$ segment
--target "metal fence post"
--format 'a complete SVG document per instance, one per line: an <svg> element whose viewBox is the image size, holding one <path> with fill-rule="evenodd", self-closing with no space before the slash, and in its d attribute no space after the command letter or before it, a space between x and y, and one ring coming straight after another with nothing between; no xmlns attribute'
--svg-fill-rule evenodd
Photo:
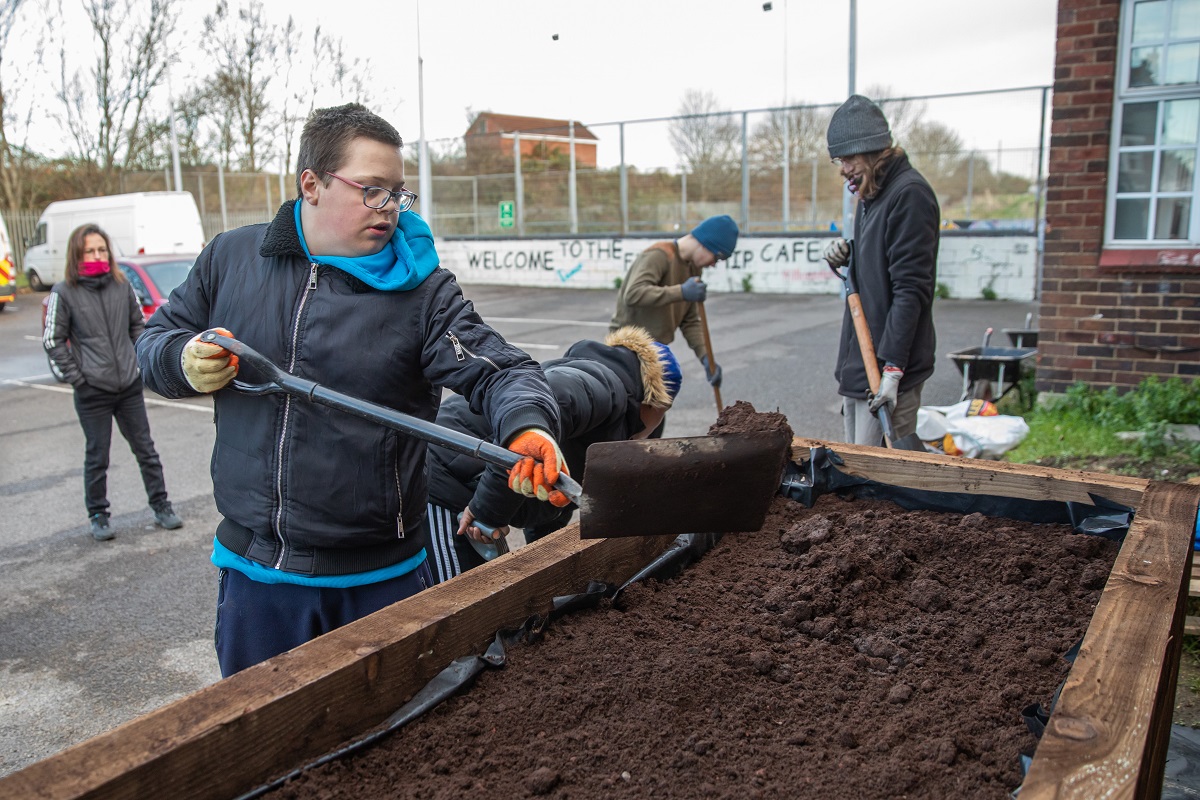
<svg viewBox="0 0 1200 800"><path fill-rule="evenodd" d="M206 209L204 187L204 172L197 172L198 190L198 195L201 217L204 218L206 214Z"/></svg>
<svg viewBox="0 0 1200 800"><path fill-rule="evenodd" d="M682 229L688 229L687 172L685 166L681 166L680 175L681 173L681 203L680 207L681 219L680 224Z"/></svg>
<svg viewBox="0 0 1200 800"><path fill-rule="evenodd" d="M971 150L968 155L968 161L967 182L965 204L965 216L968 220L972 219L972 211L973 189L975 161L975 151Z"/></svg>
<svg viewBox="0 0 1200 800"><path fill-rule="evenodd" d="M1037 162L1036 194L1035 209L1035 223L1037 234L1036 278L1034 289L1034 299L1040 299L1044 265L1045 235L1045 197L1043 163L1045 155L1045 138L1048 98L1051 87L1042 87L1041 108Z"/></svg>
<svg viewBox="0 0 1200 800"><path fill-rule="evenodd" d="M517 233L519 237L525 235L523 175L522 177L520 142L520 132L514 132L513 141L515 196Z"/></svg>
<svg viewBox="0 0 1200 800"><path fill-rule="evenodd" d="M223 165L221 162L218 162L218 184L221 214L222 232L229 229Z"/></svg>
<svg viewBox="0 0 1200 800"><path fill-rule="evenodd" d="M273 209L271 199L271 189L269 177L265 172L263 176L264 181L267 219L270 219L272 215Z"/></svg>
<svg viewBox="0 0 1200 800"><path fill-rule="evenodd" d="M629 232L629 209L628 176L625 155L625 122L620 122L619 127L620 169L620 195L621 217L621 236L627 236Z"/></svg>
<svg viewBox="0 0 1200 800"><path fill-rule="evenodd" d="M812 225L813 229L818 229L818 210L817 206L818 200L818 157L813 155L812 160L811 193L811 203Z"/></svg>
<svg viewBox="0 0 1200 800"><path fill-rule="evenodd" d="M478 187L478 176L472 176L472 186L473 226L474 234L479 235L479 210Z"/></svg>
<svg viewBox="0 0 1200 800"><path fill-rule="evenodd" d="M748 149L748 112L744 111L740 113L742 118L741 133L741 170L742 184L741 207L741 227L743 232L749 232L749 201L750 193Z"/></svg>
<svg viewBox="0 0 1200 800"><path fill-rule="evenodd" d="M576 185L576 153L575 124L572 119L569 123L569 184L568 191L570 226L571 234L578 234L578 215Z"/></svg>

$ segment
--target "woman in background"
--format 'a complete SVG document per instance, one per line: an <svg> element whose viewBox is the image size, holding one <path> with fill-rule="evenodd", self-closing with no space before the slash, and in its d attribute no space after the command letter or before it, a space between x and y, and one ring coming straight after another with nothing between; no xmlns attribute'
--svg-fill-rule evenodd
<svg viewBox="0 0 1200 800"><path fill-rule="evenodd" d="M96 225L86 224L75 229L69 237L65 279L53 286L48 299L42 343L54 365L74 388L74 404L86 441L84 469L85 501L93 538L102 541L113 539L106 491L113 418L135 456L157 525L174 530L183 525L169 502L160 460L151 438L134 342L144 329L144 317L131 285L116 266L108 235Z"/></svg>

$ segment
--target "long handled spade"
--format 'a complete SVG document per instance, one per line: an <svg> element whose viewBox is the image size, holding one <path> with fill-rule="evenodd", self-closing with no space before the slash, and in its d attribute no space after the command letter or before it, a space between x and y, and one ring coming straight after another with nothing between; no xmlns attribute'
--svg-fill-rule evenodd
<svg viewBox="0 0 1200 800"><path fill-rule="evenodd" d="M584 489L563 471L555 486L580 507L581 538L709 532L753 531L761 528L771 499L778 490L790 450L791 440L782 432L759 432L746 434L598 443L589 447ZM504 468L512 468L522 456L496 445L375 403L336 392L307 379L287 373L244 343L211 330L204 332L201 340L219 345L239 357L243 369L249 366L261 382L233 381L230 390L253 395L281 393L350 414Z"/></svg>
<svg viewBox="0 0 1200 800"><path fill-rule="evenodd" d="M853 280L852 261L844 274L830 264L830 268L847 286L847 300L868 381L872 396L878 394L881 380L881 376L870 330L864 314L856 286ZM887 444L893 449L921 452L928 452L927 448L915 433L897 439L891 418L891 410L885 402L879 408L877 412Z"/></svg>
<svg viewBox="0 0 1200 800"><path fill-rule="evenodd" d="M707 321L705 307L703 302L697 303L699 317L701 322L704 341L708 364L711 369L715 370L717 367L713 352L709 328ZM719 387L714 384L713 389L718 412L722 411L724 407L722 401Z"/></svg>

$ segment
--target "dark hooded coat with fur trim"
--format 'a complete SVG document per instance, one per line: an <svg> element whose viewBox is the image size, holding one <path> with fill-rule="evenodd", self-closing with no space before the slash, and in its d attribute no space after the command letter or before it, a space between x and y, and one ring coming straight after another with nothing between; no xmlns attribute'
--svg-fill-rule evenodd
<svg viewBox="0 0 1200 800"><path fill-rule="evenodd" d="M608 335L604 343L586 340L573 344L562 357L541 364L558 402L562 431L559 443L570 472L578 480L583 476L587 448L593 443L626 440L643 428L640 407L644 403L661 408L672 404L663 379L663 369L648 332L628 326ZM568 525L575 505L561 509L516 494L507 487L507 474L475 458L431 445L428 458L430 501L456 513L469 506L481 521L491 526L509 525L524 528L529 541ZM492 434L485 418L471 411L462 398L452 397L443 402L436 423L484 439Z"/></svg>

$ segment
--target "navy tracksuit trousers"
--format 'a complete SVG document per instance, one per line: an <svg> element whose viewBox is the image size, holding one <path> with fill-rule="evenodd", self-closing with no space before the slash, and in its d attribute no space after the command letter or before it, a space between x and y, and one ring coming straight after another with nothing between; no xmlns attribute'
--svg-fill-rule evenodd
<svg viewBox="0 0 1200 800"><path fill-rule="evenodd" d="M215 636L215 644L222 675L226 677L298 646L323 634L366 616L433 585L434 581L427 560L416 569L402 576L362 586L343 588L327 588L288 584L271 584L254 581L234 569L220 569Z"/></svg>

